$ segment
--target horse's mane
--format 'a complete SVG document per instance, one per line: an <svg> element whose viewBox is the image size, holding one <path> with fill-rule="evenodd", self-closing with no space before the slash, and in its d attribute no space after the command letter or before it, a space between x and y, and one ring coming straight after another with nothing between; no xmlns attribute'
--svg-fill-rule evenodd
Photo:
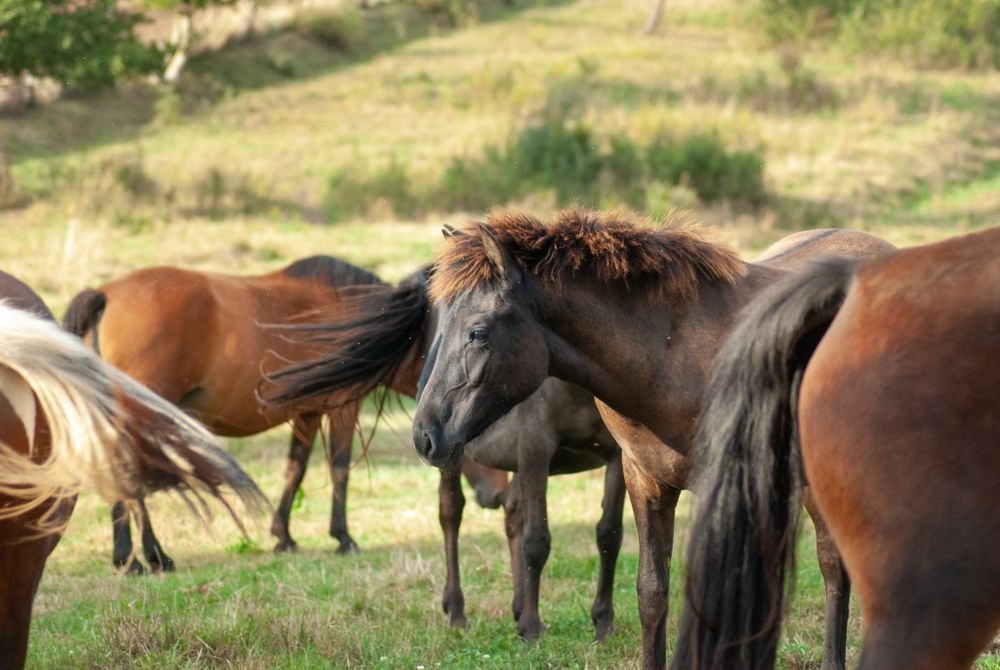
<svg viewBox="0 0 1000 670"><path fill-rule="evenodd" d="M445 248L438 256L431 280L431 295L435 302L450 302L459 295L480 286L494 284L497 277L483 245L483 227L490 232L522 270L557 284L566 278L582 272L606 283L619 282L631 288L646 289L657 295L672 294L686 296L693 294L699 280L733 282L745 273L745 267L733 249L707 241L698 229L675 216L659 227L635 216L617 212L603 213L574 209L558 213L549 224L525 213L513 211L492 213L483 224L469 224L447 239Z"/></svg>
<svg viewBox="0 0 1000 670"><path fill-rule="evenodd" d="M290 278L311 279L316 279L337 288L353 285L371 285L384 283L379 277L370 271L334 257L322 255L317 255L298 260L283 269L282 273Z"/></svg>

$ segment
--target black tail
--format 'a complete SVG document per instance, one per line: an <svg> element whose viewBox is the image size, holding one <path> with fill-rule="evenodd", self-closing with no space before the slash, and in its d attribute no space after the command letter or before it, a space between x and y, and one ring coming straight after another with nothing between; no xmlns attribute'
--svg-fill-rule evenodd
<svg viewBox="0 0 1000 670"><path fill-rule="evenodd" d="M851 279L853 263L842 259L829 259L782 282L753 303L720 352L699 427L696 461L701 469L696 483L697 501L688 554L686 607L672 665L673 670L728 670L774 668L786 587L791 588L802 484L796 413L798 388L805 366L843 301Z"/></svg>
<svg viewBox="0 0 1000 670"><path fill-rule="evenodd" d="M74 297L68 307L63 317L63 329L82 338L88 331L95 330L106 306L106 295L100 291L88 288L83 290ZM97 335L95 331L94 336L94 349L99 352Z"/></svg>
<svg viewBox="0 0 1000 670"><path fill-rule="evenodd" d="M263 402L272 408L290 411L311 400L336 394L336 405L344 405L360 400L380 385L391 383L405 365L415 363L421 347L426 340L431 307L427 291L425 272L397 287L385 286L359 287L346 297L348 313L357 315L352 320L341 323L307 324L272 326L293 341L309 345L324 352L323 356L304 362L291 365L267 376L261 387L260 395Z"/></svg>

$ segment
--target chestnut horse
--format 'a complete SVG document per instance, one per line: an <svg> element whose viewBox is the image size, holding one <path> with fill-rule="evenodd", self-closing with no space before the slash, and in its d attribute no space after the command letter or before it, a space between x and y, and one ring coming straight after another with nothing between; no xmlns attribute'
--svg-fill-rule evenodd
<svg viewBox="0 0 1000 670"><path fill-rule="evenodd" d="M673 666L679 670L774 667L786 579L794 560L798 502L804 476L840 550L860 597L865 626L859 669L956 670L969 667L1000 626L1000 227L862 262L828 260L782 282L755 301L722 350L707 398L696 449L703 467L688 560L688 602Z"/></svg>
<svg viewBox="0 0 1000 670"><path fill-rule="evenodd" d="M381 280L370 272L335 258L319 256L299 260L276 272L258 276L235 276L162 267L143 269L74 297L64 317L65 328L79 335L104 358L204 423L214 434L226 436L254 435L288 420L288 414L263 411L255 392L265 370L310 355L304 346L292 344L259 324L285 322L321 312L325 318L342 315L342 291L349 286L381 284ZM276 551L294 550L297 546L289 532L289 518L294 497L302 480L324 412L329 420L328 456L333 484L330 535L339 541L338 553L357 549L346 523L346 497L353 435L360 406L356 402L342 405L331 411L310 408L292 416L292 434L285 488L273 517L271 532L277 538ZM113 563L141 573L142 565L133 558L128 514L121 504L112 509L114 546ZM144 505L140 501L143 553L152 570L170 570L174 566L155 536ZM415 386L416 376L407 385Z"/></svg>
<svg viewBox="0 0 1000 670"><path fill-rule="evenodd" d="M596 530L600 559L599 581L591 615L599 641L613 629L613 577L622 539L622 519L625 495L620 450L602 422L589 393L553 378L465 449L461 470L466 471L470 460L494 469L516 472L504 499L505 525L511 557L514 592L512 607L519 635L528 640L537 640L545 629L538 612L541 575L550 551L551 539L547 521L546 485L548 476L605 467L605 491L602 503L603 513ZM395 288L375 286L358 293L357 318L345 322L292 327L311 345L321 344L327 351L315 360L303 362L270 375L263 396L273 405L283 410L335 392L361 397L402 373L419 374L423 384L434 366L436 343L426 361L413 352L436 333L439 312L431 308L425 270L421 270ZM439 517L444 535L447 575L442 602L451 626L466 624L459 569L458 541L464 498L457 473L448 467L441 471Z"/></svg>
<svg viewBox="0 0 1000 670"><path fill-rule="evenodd" d="M62 331L41 299L23 283L0 271L0 667L16 670L23 667L27 650L32 604L48 556L57 544L73 510L77 493L84 488L96 489L104 497L117 500L137 498L162 488L187 488L198 497L199 490L218 497L224 485L233 488L251 507L265 503L255 484L200 426L140 385L98 359L74 337Z"/></svg>
<svg viewBox="0 0 1000 670"><path fill-rule="evenodd" d="M893 247L877 238L857 231L813 231L777 245L762 263L743 263L731 249L706 241L695 229L678 224L654 228L623 215L566 211L548 225L526 214L500 213L449 238L432 275L432 296L451 305L443 323L439 358L416 411L413 432L416 449L435 466L450 467L485 428L536 390L549 375L580 385L600 400L603 415L622 448L624 474L637 525L640 544L638 590L645 667L660 668L665 664L665 627L675 508L690 467L691 446L712 359L740 309L798 260L832 252L860 255L880 253ZM817 545L827 589L827 623L824 668L843 668L849 584L833 545L813 505L807 505L817 524Z"/></svg>

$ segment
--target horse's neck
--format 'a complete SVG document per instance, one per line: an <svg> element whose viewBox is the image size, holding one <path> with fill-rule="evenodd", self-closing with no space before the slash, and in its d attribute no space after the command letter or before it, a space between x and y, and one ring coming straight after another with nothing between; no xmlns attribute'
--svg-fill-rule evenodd
<svg viewBox="0 0 1000 670"><path fill-rule="evenodd" d="M625 292L603 288L591 282L567 287L547 301L542 310L550 331L551 373L584 387L614 410L647 426L660 440L684 454L688 451L713 359L740 309L778 273L774 270L748 264L746 275L733 285L703 281L694 295L687 297L668 295L656 300L639 291Z"/></svg>

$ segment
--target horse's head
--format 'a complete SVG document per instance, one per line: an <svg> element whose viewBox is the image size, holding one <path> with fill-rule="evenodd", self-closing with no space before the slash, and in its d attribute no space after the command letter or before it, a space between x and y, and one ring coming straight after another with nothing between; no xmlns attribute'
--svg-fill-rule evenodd
<svg viewBox="0 0 1000 670"><path fill-rule="evenodd" d="M433 367L420 396L413 427L414 444L419 454L432 465L452 469L458 465L465 444L480 435L487 427L537 390L548 375L548 351L543 331L533 314L530 287L531 277L523 272L487 228L481 227L478 232L492 271L492 281L484 282L456 296L444 317L435 346Z"/></svg>

